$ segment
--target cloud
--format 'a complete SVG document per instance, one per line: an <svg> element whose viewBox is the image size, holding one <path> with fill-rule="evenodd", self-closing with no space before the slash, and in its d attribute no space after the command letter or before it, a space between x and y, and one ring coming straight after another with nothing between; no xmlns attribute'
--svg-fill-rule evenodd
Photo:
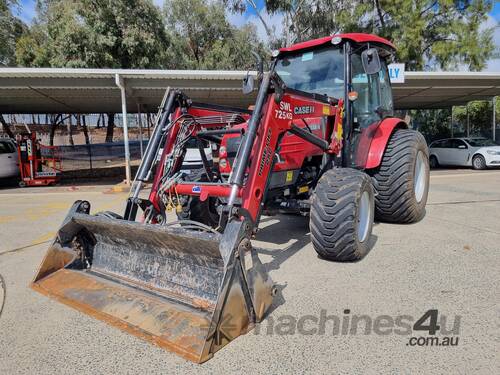
<svg viewBox="0 0 500 375"><path fill-rule="evenodd" d="M229 11L226 11L226 15L230 23L236 27L240 27L248 23L252 24L256 27L257 35L259 39L265 42L269 42L269 37L263 24L258 15L254 14L244 13L233 13ZM260 11L260 14L269 28L274 31L276 36L280 36L283 31L283 15L279 14L269 15L263 7Z"/></svg>
<svg viewBox="0 0 500 375"><path fill-rule="evenodd" d="M281 36L283 32L283 24L284 18L283 14L278 13L271 15L264 9L260 10L260 14L267 26L273 31L275 36ZM257 28L257 34L260 39L267 42L269 41L269 35L268 35L265 27L260 19L257 15L251 15L249 18L249 22L255 24Z"/></svg>

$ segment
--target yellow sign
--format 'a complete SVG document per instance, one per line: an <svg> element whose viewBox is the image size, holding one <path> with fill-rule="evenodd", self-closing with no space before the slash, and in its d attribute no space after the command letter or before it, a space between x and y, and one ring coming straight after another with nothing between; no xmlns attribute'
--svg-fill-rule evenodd
<svg viewBox="0 0 500 375"><path fill-rule="evenodd" d="M298 192L299 194L303 193L308 192L309 189L307 185L305 186L299 187Z"/></svg>
<svg viewBox="0 0 500 375"><path fill-rule="evenodd" d="M286 178L286 182L291 182L293 179L293 171L287 171Z"/></svg>
<svg viewBox="0 0 500 375"><path fill-rule="evenodd" d="M324 105L323 108L323 115L325 115L329 116L330 114L330 106L326 105Z"/></svg>

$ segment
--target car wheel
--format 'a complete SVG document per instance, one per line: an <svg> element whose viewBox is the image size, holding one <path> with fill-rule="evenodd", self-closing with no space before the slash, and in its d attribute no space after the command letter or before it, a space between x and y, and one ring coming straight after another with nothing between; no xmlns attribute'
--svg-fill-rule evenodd
<svg viewBox="0 0 500 375"><path fill-rule="evenodd" d="M481 170L486 168L486 163L485 158L481 155L475 155L472 160L472 163L473 169L477 170Z"/></svg>
<svg viewBox="0 0 500 375"><path fill-rule="evenodd" d="M434 169L439 167L439 163L437 157L435 155L431 155L429 159L429 164L431 169Z"/></svg>

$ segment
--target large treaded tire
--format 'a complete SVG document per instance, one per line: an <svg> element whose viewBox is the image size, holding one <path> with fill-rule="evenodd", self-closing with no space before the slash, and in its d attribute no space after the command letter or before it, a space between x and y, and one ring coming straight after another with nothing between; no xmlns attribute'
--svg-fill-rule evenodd
<svg viewBox="0 0 500 375"><path fill-rule="evenodd" d="M419 132L408 129L397 129L390 137L380 165L376 170L370 172L376 193L375 200L375 219L382 221L396 223L411 223L419 221L425 216L425 208L429 186L429 152L425 139ZM424 168L422 177L418 178L415 173L418 162ZM417 187L415 181L422 181L426 186ZM416 191L420 192L418 199Z"/></svg>
<svg viewBox="0 0 500 375"><path fill-rule="evenodd" d="M310 224L311 240L314 248L320 256L329 260L340 261L355 261L364 257L369 250L369 246L374 216L374 195L370 177L361 171L347 168L334 168L325 172L318 182L312 197L310 216ZM360 215L360 203L363 196L367 203L362 206L370 211L363 210L362 217L366 218L366 226L359 225ZM360 228L365 228L363 234L359 234Z"/></svg>

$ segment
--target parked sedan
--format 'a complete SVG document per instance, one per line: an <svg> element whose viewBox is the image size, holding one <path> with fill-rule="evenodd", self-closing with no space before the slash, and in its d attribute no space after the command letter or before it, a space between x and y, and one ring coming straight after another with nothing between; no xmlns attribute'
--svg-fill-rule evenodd
<svg viewBox="0 0 500 375"><path fill-rule="evenodd" d="M17 152L15 143L10 139L0 139L0 178L9 178L16 177L19 173L19 168L17 162Z"/></svg>
<svg viewBox="0 0 500 375"><path fill-rule="evenodd" d="M500 146L494 143L493 141L486 138L450 138L432 142L429 147L430 151L430 157L429 161L432 169L441 165L446 166L471 166L475 169L484 169L488 167L500 166Z"/></svg>

